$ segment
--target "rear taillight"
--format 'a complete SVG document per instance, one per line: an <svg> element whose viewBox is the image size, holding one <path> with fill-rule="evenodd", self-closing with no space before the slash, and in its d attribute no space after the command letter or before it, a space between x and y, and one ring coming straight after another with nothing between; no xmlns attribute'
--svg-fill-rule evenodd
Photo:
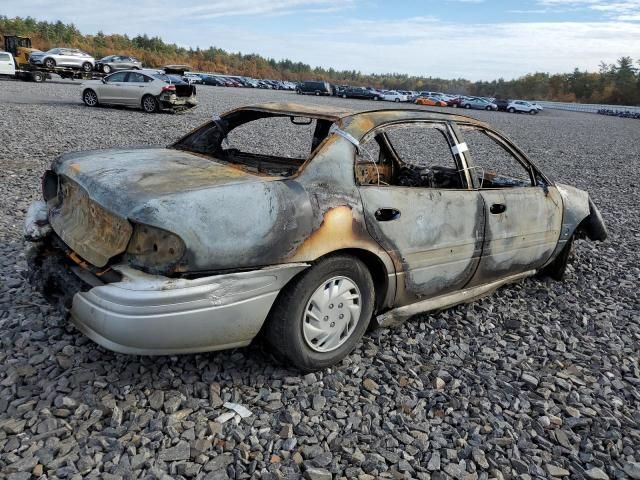
<svg viewBox="0 0 640 480"><path fill-rule="evenodd" d="M176 91L176 89L175 85L171 84L169 85L167 85L162 88L162 91L165 92L165 91L174 92Z"/></svg>

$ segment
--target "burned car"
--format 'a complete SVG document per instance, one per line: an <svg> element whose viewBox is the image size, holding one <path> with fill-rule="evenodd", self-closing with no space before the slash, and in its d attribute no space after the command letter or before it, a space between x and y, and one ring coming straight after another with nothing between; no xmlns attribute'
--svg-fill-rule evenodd
<svg viewBox="0 0 640 480"><path fill-rule="evenodd" d="M77 329L108 349L131 354L174 354L217 350L247 345L260 334L290 364L304 370L327 367L341 360L354 348L369 325L392 326L420 312L437 310L477 298L504 284L538 273L562 279L574 238L605 239L607 234L600 213L586 192L551 181L511 141L485 123L463 116L413 109L352 111L294 104L265 104L240 108L218 116L166 148L109 149L67 154L55 160L42 179L43 200L31 206L25 227L27 238L35 242L29 254L31 278L45 294L69 311Z"/></svg>

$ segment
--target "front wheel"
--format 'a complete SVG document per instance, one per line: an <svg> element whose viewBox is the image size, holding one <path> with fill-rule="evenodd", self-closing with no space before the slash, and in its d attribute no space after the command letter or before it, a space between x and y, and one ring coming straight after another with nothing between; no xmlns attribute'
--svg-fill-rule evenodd
<svg viewBox="0 0 640 480"><path fill-rule="evenodd" d="M44 60L44 66L47 68L53 68L57 65L56 64L55 60L51 58L48 58Z"/></svg>
<svg viewBox="0 0 640 480"><path fill-rule="evenodd" d="M488 106L485 108L487 111L491 111L493 109L489 106Z"/></svg>
<svg viewBox="0 0 640 480"><path fill-rule="evenodd" d="M452 106L454 108L458 108L458 104L457 103L453 103Z"/></svg>
<svg viewBox="0 0 640 480"><path fill-rule="evenodd" d="M469 104L465 104L467 105L464 105L465 110L466 109L470 109L471 108Z"/></svg>
<svg viewBox="0 0 640 480"><path fill-rule="evenodd" d="M108 74L111 72L112 68L108 65L103 65L102 68L103 73Z"/></svg>
<svg viewBox="0 0 640 480"><path fill-rule="evenodd" d="M158 101L154 96L150 95L145 95L142 99L142 106L143 110L147 113L154 113L158 111L159 107Z"/></svg>
<svg viewBox="0 0 640 480"><path fill-rule="evenodd" d="M568 264L573 252L573 236L567 242L562 250L550 264L549 264L540 271L541 276L547 276L555 280L559 281L563 280L565 275Z"/></svg>
<svg viewBox="0 0 640 480"><path fill-rule="evenodd" d="M376 96L374 97L373 98L374 101L378 101L379 99L380 98Z"/></svg>
<svg viewBox="0 0 640 480"><path fill-rule="evenodd" d="M399 97L398 99L397 97L394 101L397 103L401 102L400 101Z"/></svg>
<svg viewBox="0 0 640 480"><path fill-rule="evenodd" d="M82 65L82 70L85 72L90 72L93 70L93 66L92 64L88 62L84 62Z"/></svg>
<svg viewBox="0 0 640 480"><path fill-rule="evenodd" d="M90 107L94 107L98 105L98 97L94 90L88 89L86 90L85 90L82 97L85 104Z"/></svg>
<svg viewBox="0 0 640 480"><path fill-rule="evenodd" d="M529 114L531 115L535 115L539 112L536 110L530 110Z"/></svg>
<svg viewBox="0 0 640 480"><path fill-rule="evenodd" d="M371 275L362 261L349 255L336 255L325 258L299 276L282 290L268 317L265 327L265 338L279 356L301 370L310 371L329 367L341 361L353 350L366 330L373 313L375 298L375 292Z"/></svg>
<svg viewBox="0 0 640 480"><path fill-rule="evenodd" d="M344 93L342 96L343 99L346 99L347 97L346 93L345 95Z"/></svg>

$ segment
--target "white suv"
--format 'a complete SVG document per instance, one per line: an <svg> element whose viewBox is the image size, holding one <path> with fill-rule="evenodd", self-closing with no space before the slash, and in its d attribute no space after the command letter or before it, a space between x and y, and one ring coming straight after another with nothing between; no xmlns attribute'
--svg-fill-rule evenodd
<svg viewBox="0 0 640 480"><path fill-rule="evenodd" d="M521 112L530 114L534 115L538 113L539 109L535 106L528 102L519 100L514 100L509 103L507 107L507 111L511 113Z"/></svg>
<svg viewBox="0 0 640 480"><path fill-rule="evenodd" d="M12 54L4 51L0 51L0 75L4 75L15 76L15 66Z"/></svg>

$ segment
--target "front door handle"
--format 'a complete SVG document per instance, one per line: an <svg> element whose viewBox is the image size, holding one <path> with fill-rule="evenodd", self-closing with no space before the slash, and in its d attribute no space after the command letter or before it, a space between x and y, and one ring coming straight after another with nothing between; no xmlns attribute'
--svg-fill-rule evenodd
<svg viewBox="0 0 640 480"><path fill-rule="evenodd" d="M375 218L379 221L389 221L394 220L400 218L401 212L394 208L381 208L375 211Z"/></svg>
<svg viewBox="0 0 640 480"><path fill-rule="evenodd" d="M490 213L493 214L500 214L506 211L507 208L505 204L492 204L490 207Z"/></svg>

